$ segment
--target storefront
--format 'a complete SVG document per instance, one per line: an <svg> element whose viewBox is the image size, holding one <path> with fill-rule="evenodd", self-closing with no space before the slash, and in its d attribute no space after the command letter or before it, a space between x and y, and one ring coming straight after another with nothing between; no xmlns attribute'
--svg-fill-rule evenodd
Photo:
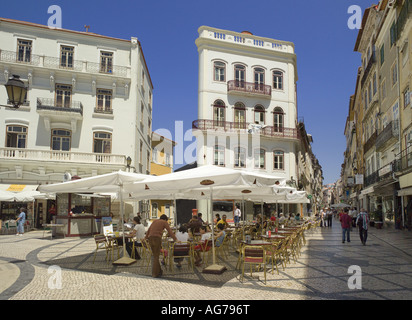
<svg viewBox="0 0 412 320"><path fill-rule="evenodd" d="M57 235L62 235L69 237L90 236L96 234L101 233L101 217L110 217L111 204L111 200L110 196L98 196L90 194L61 193L56 195L56 216L53 223L59 224L63 224L64 226L55 231Z"/></svg>

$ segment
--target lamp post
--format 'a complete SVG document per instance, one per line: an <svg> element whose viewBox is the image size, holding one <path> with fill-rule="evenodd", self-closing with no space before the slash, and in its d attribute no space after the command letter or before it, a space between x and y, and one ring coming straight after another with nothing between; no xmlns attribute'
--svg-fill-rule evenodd
<svg viewBox="0 0 412 320"><path fill-rule="evenodd" d="M9 79L7 83L5 85L8 97L8 100L11 105L0 105L7 108L13 108L17 109L18 108L24 103L27 92L27 88L22 80L20 80L20 76L16 75L13 75L13 77Z"/></svg>
<svg viewBox="0 0 412 320"><path fill-rule="evenodd" d="M127 168L128 168L128 172L130 172L130 168L132 160L130 156L128 156L126 160Z"/></svg>

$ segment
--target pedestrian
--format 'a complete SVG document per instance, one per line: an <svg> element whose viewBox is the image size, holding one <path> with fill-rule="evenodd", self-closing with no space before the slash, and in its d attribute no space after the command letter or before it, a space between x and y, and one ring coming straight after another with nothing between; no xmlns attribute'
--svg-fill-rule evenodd
<svg viewBox="0 0 412 320"><path fill-rule="evenodd" d="M240 210L238 205L235 205L234 218L234 222L235 226L238 226L241 216L241 210Z"/></svg>
<svg viewBox="0 0 412 320"><path fill-rule="evenodd" d="M333 213L331 209L332 208L328 208L328 210L326 212L327 217L327 221L328 227L332 227L332 223Z"/></svg>
<svg viewBox="0 0 412 320"><path fill-rule="evenodd" d="M324 209L321 209L320 214L320 218L321 222L320 223L320 227L324 227L324 222L325 224L324 219Z"/></svg>
<svg viewBox="0 0 412 320"><path fill-rule="evenodd" d="M25 208L21 207L20 209L20 213L16 221L17 225L17 231L16 236L22 236L24 233L24 226L26 218Z"/></svg>
<svg viewBox="0 0 412 320"><path fill-rule="evenodd" d="M359 213L356 220L356 225L358 226L359 230L360 239L363 245L366 245L367 238L368 234L368 230L369 218L367 213L365 209L363 208L362 208Z"/></svg>
<svg viewBox="0 0 412 320"><path fill-rule="evenodd" d="M350 243L350 234L351 222L351 218L348 214L348 210L349 209L345 208L343 213L340 218L341 225L342 229L342 243L345 243L345 237L348 243L349 241ZM346 238L345 236L346 234Z"/></svg>
<svg viewBox="0 0 412 320"><path fill-rule="evenodd" d="M164 232L165 228L168 232L170 237L172 237L174 241L178 241L175 235L171 229L168 223L168 218L166 214L162 214L159 219L153 221L146 233L145 239L148 239L152 252L153 256L152 271L152 277L157 278L162 276L162 271L159 259L160 254L161 250L163 230Z"/></svg>

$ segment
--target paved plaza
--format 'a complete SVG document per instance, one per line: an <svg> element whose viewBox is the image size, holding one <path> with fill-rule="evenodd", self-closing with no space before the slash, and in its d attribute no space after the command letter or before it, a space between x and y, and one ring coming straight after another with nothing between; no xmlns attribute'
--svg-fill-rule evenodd
<svg viewBox="0 0 412 320"><path fill-rule="evenodd" d="M220 275L202 273L202 268L197 266L193 272L185 264L181 270L175 269L174 274L169 270L164 270L163 277L155 279L150 276L151 270L140 261L130 266L115 266L106 262L104 251L99 252L93 264L95 245L93 238L55 238L51 240L48 232L43 238L43 231L29 231L21 237L13 235L0 235L0 300L7 300L73 300L86 299L189 300L195 298L199 300L291 300L398 299L412 299L412 233L388 228L380 230L371 227L366 247L362 245L355 229L351 234L351 242L343 244L341 240L341 228L338 221L334 219L332 228L319 228L305 232L307 243L301 250L301 254L296 263L292 261L285 270L280 269L280 275L268 271L266 285L263 280L263 272L245 276L244 282L240 282L240 271L236 269L237 253L233 250L224 262L218 259L218 264L225 264L227 271ZM354 276L362 276L354 281Z"/></svg>

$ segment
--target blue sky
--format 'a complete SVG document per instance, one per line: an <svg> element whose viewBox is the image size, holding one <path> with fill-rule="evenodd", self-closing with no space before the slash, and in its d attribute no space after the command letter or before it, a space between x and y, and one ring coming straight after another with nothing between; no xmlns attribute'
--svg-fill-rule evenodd
<svg viewBox="0 0 412 320"><path fill-rule="evenodd" d="M360 64L360 54L353 51L358 31L349 29L347 23L351 16L347 9L352 5L358 5L363 11L374 3L368 0L291 0L287 1L273 0L248 1L220 0L203 1L195 0L159 0L77 1L18 0L3 3L0 10L1 17L27 21L46 25L50 16L47 12L49 5L59 5L62 10L62 28L83 31L85 25L90 25L90 32L127 39L135 35L140 40L154 86L153 99L153 129L166 128L175 136L175 121L183 121L183 132L191 129L192 120L197 119L198 55L195 43L198 28L203 25L236 31L250 30L255 35L293 42L297 56L298 79L298 117L303 118L308 132L313 135L314 142L312 148L322 167L325 184L335 182L339 177L345 149L344 127L348 111L349 97L354 93L357 69ZM185 141L185 147L193 141ZM177 169L182 164L174 164Z"/></svg>

